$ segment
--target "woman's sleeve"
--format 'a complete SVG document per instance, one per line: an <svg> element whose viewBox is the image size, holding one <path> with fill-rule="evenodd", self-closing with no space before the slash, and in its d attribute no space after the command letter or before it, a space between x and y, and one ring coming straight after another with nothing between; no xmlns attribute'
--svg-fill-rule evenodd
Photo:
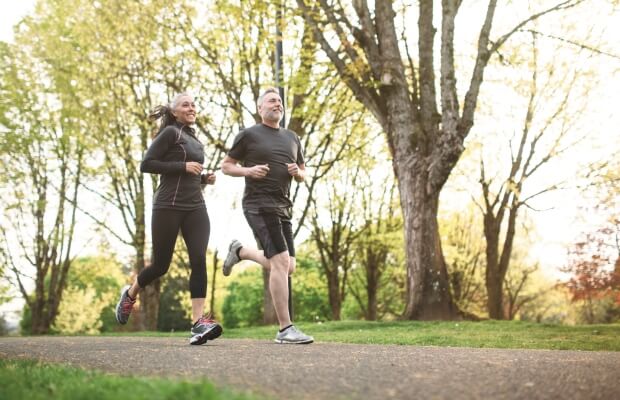
<svg viewBox="0 0 620 400"><path fill-rule="evenodd" d="M140 165L141 172L156 174L181 173L185 171L185 162L181 161L163 161L163 157L170 148L175 145L177 134L177 128L169 127L164 129L161 133L157 135L147 150Z"/></svg>

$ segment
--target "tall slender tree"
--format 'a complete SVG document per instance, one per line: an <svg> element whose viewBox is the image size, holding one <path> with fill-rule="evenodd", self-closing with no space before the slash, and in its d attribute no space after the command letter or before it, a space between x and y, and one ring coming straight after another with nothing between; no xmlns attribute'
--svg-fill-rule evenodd
<svg viewBox="0 0 620 400"><path fill-rule="evenodd" d="M31 312L31 332L37 334L48 333L56 318L74 256L74 240L76 236L76 206L84 171L86 144L83 133L83 125L79 119L81 104L71 80L71 71L75 72L76 64L68 62L62 71L55 65L58 55L73 45L69 44L53 48L38 47L38 41L44 31L42 26L30 20L17 35L14 46L3 46L0 55L3 102L0 109L3 138L0 153L10 187L3 185L3 217L0 225L2 254L14 274L20 291ZM30 292L30 283L34 283L34 291Z"/></svg>

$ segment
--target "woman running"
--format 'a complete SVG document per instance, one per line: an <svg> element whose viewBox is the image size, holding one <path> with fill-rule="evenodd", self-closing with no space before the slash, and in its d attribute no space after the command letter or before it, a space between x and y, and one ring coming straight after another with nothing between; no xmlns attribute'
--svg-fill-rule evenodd
<svg viewBox="0 0 620 400"><path fill-rule="evenodd" d="M140 271L133 285L127 285L122 289L120 299L116 307L116 319L121 324L126 324L140 290L167 272L169 268L179 231L181 232L188 250L191 269L189 287L191 296L193 325L190 332L190 345L201 345L220 336L222 332L222 326L209 317L204 315L207 279L206 274L206 253L210 232L210 223L201 189L207 184L214 184L216 176L212 173L203 173L204 154L203 145L197 138L193 126L196 120L196 108L193 97L186 93L177 94L169 106L158 106L149 116L150 120L161 119L159 131L146 153L141 163L141 172L160 174L160 183L153 197L152 218L152 264Z"/></svg>

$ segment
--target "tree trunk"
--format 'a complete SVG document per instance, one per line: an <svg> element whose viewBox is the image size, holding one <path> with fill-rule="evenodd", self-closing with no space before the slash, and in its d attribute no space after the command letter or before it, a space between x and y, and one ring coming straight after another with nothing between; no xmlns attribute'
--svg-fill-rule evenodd
<svg viewBox="0 0 620 400"><path fill-rule="evenodd" d="M215 313L215 302L216 282L217 274L219 269L218 266L219 262L218 257L218 251L216 250L214 251L212 260L213 264L213 274L211 278L210 289L210 294L209 311L214 319L218 318ZM208 278L207 281L208 283Z"/></svg>
<svg viewBox="0 0 620 400"><path fill-rule="evenodd" d="M34 335L42 335L48 333L49 327L46 327L43 321L45 312L44 309L43 292L39 293L38 287L36 293L36 299L34 305L31 310L31 333Z"/></svg>
<svg viewBox="0 0 620 400"><path fill-rule="evenodd" d="M139 330L156 331L158 326L159 306L161 286L161 280L157 279L143 289L140 294L140 308L139 316L133 324ZM146 266L145 250L146 244L146 234L144 190L143 178L138 180L140 186L136 194L135 207L136 216L135 219L135 226L134 243L136 254L135 271L137 273ZM146 135L143 135L143 143L146 139Z"/></svg>
<svg viewBox="0 0 620 400"><path fill-rule="evenodd" d="M367 302L365 314L366 320L372 321L377 320L377 308L378 304L377 293L379 285L379 279L381 275L380 269L385 267L386 251L374 249L372 243L366 250L367 257L366 258L366 288Z"/></svg>
<svg viewBox="0 0 620 400"><path fill-rule="evenodd" d="M330 306L332 313L332 320L337 321L341 320L341 301L339 284L338 273L338 268L336 268L327 276L328 282L328 294Z"/></svg>
<svg viewBox="0 0 620 400"><path fill-rule="evenodd" d="M156 331L159 311L159 303L161 284L160 279L157 279L145 287L140 293L140 302L139 317L135 322L135 326L140 330ZM136 249L136 270L138 270L139 266L146 267L144 252L144 240L141 246L138 245Z"/></svg>
<svg viewBox="0 0 620 400"><path fill-rule="evenodd" d="M487 268L486 278L487 300L487 307L489 315L489 318L494 319L501 320L505 319L503 308L503 278L499 277L496 270Z"/></svg>
<svg viewBox="0 0 620 400"><path fill-rule="evenodd" d="M501 320L506 318L506 314L504 311L504 281L510 261L512 246L515 234L515 228L517 212L517 207L511 203L506 207L510 207L506 234L500 256L500 226L504 215L501 211L495 216L491 210L487 210L484 216L484 232L486 243L486 271L485 276L487 292L487 309L489 314L489 318Z"/></svg>
<svg viewBox="0 0 620 400"><path fill-rule="evenodd" d="M143 329L150 331L157 331L157 325L159 309L159 303L161 284L161 279L157 279L144 288L140 294L141 304L140 310L142 315L142 319Z"/></svg>
<svg viewBox="0 0 620 400"><path fill-rule="evenodd" d="M367 284L367 305L366 320L373 321L377 320L377 295L378 283L374 273L373 274L369 274Z"/></svg>
<svg viewBox="0 0 620 400"><path fill-rule="evenodd" d="M449 288L447 271L440 243L437 219L439 192L427 193L427 167L419 156L418 162L395 162L398 175L401 197L401 204L404 216L405 240L407 259L407 294L404 318L408 319L431 320L450 320L459 318L459 311L452 298Z"/></svg>

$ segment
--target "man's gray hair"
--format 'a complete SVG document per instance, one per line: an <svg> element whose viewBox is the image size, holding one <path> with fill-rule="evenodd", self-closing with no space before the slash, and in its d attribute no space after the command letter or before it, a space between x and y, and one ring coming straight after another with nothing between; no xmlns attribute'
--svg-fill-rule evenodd
<svg viewBox="0 0 620 400"><path fill-rule="evenodd" d="M261 107L265 96L270 93L275 93L279 95L279 91L277 88L271 87L266 89L265 89L259 97L257 101L257 102L258 107Z"/></svg>

